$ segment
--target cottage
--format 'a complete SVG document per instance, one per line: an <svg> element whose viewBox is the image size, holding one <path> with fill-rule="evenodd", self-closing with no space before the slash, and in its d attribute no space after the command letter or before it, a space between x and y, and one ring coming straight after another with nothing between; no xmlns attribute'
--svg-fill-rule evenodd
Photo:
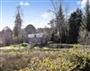
<svg viewBox="0 0 90 71"><path fill-rule="evenodd" d="M36 33L34 34L29 34L28 37L29 44L36 44L43 45L47 43L47 36L43 33Z"/></svg>

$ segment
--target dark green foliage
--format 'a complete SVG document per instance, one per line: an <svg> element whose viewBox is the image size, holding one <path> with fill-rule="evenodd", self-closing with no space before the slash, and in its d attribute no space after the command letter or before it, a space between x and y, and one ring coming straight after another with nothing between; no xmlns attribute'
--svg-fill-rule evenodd
<svg viewBox="0 0 90 71"><path fill-rule="evenodd" d="M87 31L90 31L90 7L89 0L87 0L86 7L86 27Z"/></svg>
<svg viewBox="0 0 90 71"><path fill-rule="evenodd" d="M73 43L71 44L78 43L79 32L81 24L82 18L82 14L81 10L77 9L77 11L71 14L69 21L69 32L68 43Z"/></svg>
<svg viewBox="0 0 90 71"><path fill-rule="evenodd" d="M27 47L29 45L25 43L22 43L21 46L23 47Z"/></svg>
<svg viewBox="0 0 90 71"><path fill-rule="evenodd" d="M56 31L53 31L51 35L51 41L56 42L56 38L55 37Z"/></svg>

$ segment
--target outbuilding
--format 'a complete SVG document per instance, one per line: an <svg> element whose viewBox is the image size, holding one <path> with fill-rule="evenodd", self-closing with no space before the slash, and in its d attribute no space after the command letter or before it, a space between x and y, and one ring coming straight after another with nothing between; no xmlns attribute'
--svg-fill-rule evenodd
<svg viewBox="0 0 90 71"><path fill-rule="evenodd" d="M29 44L34 44L43 45L47 44L48 40L47 35L46 35L43 33L35 33L33 34L29 34L28 36L28 40Z"/></svg>

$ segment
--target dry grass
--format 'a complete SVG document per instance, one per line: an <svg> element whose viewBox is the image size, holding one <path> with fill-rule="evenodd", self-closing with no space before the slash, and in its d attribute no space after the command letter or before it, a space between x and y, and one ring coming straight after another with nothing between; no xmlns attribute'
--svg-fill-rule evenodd
<svg viewBox="0 0 90 71"><path fill-rule="evenodd" d="M59 50L55 49L54 50L52 49L31 49L25 50L27 49L19 50L13 50L15 49L9 50L2 50L0 54L0 71L78 71L76 70L83 71L90 71L90 48L70 48L68 49L57 49Z"/></svg>

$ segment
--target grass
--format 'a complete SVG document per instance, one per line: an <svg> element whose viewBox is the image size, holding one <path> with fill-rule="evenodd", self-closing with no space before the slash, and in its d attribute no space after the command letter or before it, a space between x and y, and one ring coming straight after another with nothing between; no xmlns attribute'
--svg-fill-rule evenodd
<svg viewBox="0 0 90 71"><path fill-rule="evenodd" d="M77 49L75 46L74 48L64 49L66 48L60 49L42 49L44 48L38 49L30 49L14 50L15 49L7 50L2 50L0 54L0 71L79 71L77 70L82 71L90 71L90 48L86 48L82 47L83 48L79 47L81 48L77 47Z"/></svg>

